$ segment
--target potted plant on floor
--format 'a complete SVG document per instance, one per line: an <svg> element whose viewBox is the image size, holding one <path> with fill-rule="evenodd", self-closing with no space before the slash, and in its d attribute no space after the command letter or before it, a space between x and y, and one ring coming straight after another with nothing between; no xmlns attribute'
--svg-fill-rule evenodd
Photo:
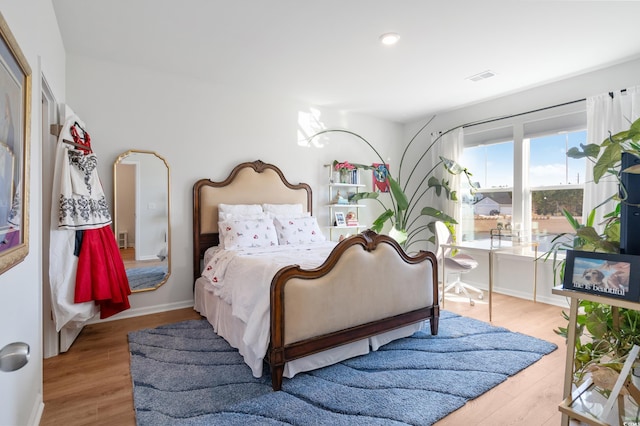
<svg viewBox="0 0 640 426"><path fill-rule="evenodd" d="M593 165L594 182L598 182L605 177L611 177L620 182L620 191L606 199L616 201L615 209L604 216L603 231L597 232L594 226L595 209L601 208L604 203L592 210L584 224L580 224L568 211L562 211L575 232L560 234L554 238L551 250L545 256L545 260L553 256L555 272L559 269L559 277L563 278L565 262L557 259L558 253L564 250L577 250L608 253L620 253L620 227L621 205L626 202L628 192L620 180L621 173L640 173L640 166L634 166L621 170L622 153L626 153L640 158L640 118L632 123L629 129L609 137L600 145L592 144L570 149L567 155L573 158L587 158ZM620 308L616 316L611 306L581 299L576 332L574 368L574 380L580 383L588 372L596 384L602 389L611 390L633 345L640 345L640 311ZM566 338L568 328L559 328L556 332ZM563 313L565 319L569 320L568 314Z"/></svg>

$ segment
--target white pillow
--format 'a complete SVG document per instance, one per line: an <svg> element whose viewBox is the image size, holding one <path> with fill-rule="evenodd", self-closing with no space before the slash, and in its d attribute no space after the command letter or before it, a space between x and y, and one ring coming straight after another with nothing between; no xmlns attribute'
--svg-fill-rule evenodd
<svg viewBox="0 0 640 426"><path fill-rule="evenodd" d="M218 206L218 219L219 241L218 247L225 248L224 241L225 234L224 230L221 226L221 222L231 219L241 220L254 219L259 219L265 217L262 208L259 204L228 204L220 203Z"/></svg>
<svg viewBox="0 0 640 426"><path fill-rule="evenodd" d="M269 219L273 217L264 212L256 213L227 213L219 211L218 217L219 221L223 221L231 219L238 220L250 220L265 219Z"/></svg>
<svg viewBox="0 0 640 426"><path fill-rule="evenodd" d="M277 237L280 245L301 244L319 242L325 241L326 239L319 227L315 217L303 217L299 218L290 218L286 219L276 218L273 220L277 230Z"/></svg>
<svg viewBox="0 0 640 426"><path fill-rule="evenodd" d="M303 216L304 209L302 204L262 204L263 211L270 214L274 217L299 217Z"/></svg>
<svg viewBox="0 0 640 426"><path fill-rule="evenodd" d="M261 205L257 204L224 204L220 203L222 204L218 204L218 211L220 216L220 213L228 214L241 215L256 214L264 212Z"/></svg>
<svg viewBox="0 0 640 426"><path fill-rule="evenodd" d="M227 250L252 247L266 247L279 245L274 223L270 220L265 219L243 220L230 219L219 223L219 229L221 232L221 236L220 240L223 247Z"/></svg>

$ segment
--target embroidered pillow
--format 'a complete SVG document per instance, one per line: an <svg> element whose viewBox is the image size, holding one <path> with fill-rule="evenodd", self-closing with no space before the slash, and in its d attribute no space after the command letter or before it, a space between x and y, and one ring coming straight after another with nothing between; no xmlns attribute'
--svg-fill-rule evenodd
<svg viewBox="0 0 640 426"><path fill-rule="evenodd" d="M218 247L225 249L224 241L225 235L224 229L221 225L222 222L232 219L235 220L249 220L266 219L271 220L262 210L262 206L255 204L239 204L235 205L225 204L218 204L218 222L219 242Z"/></svg>
<svg viewBox="0 0 640 426"><path fill-rule="evenodd" d="M227 250L232 250L240 248L278 246L278 240L274 224L271 220L265 219L243 220L230 219L219 223L219 229L221 232L221 236L220 240L223 246Z"/></svg>
<svg viewBox="0 0 640 426"><path fill-rule="evenodd" d="M325 241L325 237L322 233L315 217L303 217L299 218L290 218L286 219L278 218L273 219L276 227L279 245L302 244L320 242Z"/></svg>

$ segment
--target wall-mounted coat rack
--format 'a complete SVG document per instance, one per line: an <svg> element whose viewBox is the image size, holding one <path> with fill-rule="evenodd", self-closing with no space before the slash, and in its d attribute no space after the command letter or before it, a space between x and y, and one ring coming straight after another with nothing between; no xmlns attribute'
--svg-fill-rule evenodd
<svg viewBox="0 0 640 426"><path fill-rule="evenodd" d="M53 124L51 125L50 126L50 134L59 137L61 133L64 126L59 124ZM88 148L85 146L69 140L67 139L63 139L63 143L64 142L73 146L77 148L84 149Z"/></svg>

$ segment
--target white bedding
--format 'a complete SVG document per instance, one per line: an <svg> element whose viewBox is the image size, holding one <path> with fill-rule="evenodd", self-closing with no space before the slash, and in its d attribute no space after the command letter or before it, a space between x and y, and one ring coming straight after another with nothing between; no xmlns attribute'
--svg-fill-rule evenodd
<svg viewBox="0 0 640 426"><path fill-rule="evenodd" d="M297 246L293 245L255 248L246 248L235 250L225 250L215 249L206 256L207 260L202 274L210 283L213 288L213 293L232 307L232 316L243 322L246 326L242 339L247 351L244 355L252 360L252 369L255 376L259 377L262 373L262 362L254 362L264 358L269 344L270 323L269 316L271 282L276 272L284 266L296 264L306 269L318 267L325 261L336 242L322 242Z"/></svg>
<svg viewBox="0 0 640 426"><path fill-rule="evenodd" d="M279 246L259 248L248 248L230 251L214 248L207 250L202 275L196 282L194 309L207 317L216 332L237 348L255 377L262 376L263 362L269 344L270 322L269 314L271 282L276 272L284 266L296 264L305 269L318 267L325 261L336 242L322 242L297 246ZM287 363L284 376L292 377L298 372L310 370L369 352L369 345L373 350L395 339L411 335L421 327L421 323L416 324L346 345L318 354Z"/></svg>

